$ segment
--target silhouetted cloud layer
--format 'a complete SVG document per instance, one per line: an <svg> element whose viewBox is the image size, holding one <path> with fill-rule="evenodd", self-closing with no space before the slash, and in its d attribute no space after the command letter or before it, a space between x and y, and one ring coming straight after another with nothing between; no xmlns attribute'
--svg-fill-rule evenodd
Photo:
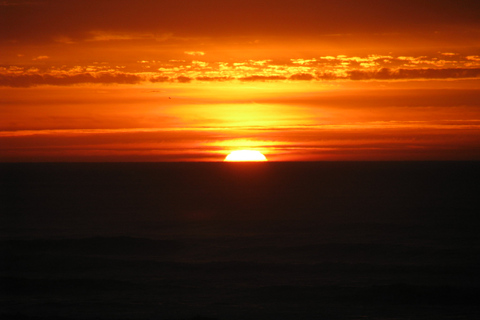
<svg viewBox="0 0 480 320"><path fill-rule="evenodd" d="M464 68L453 68L435 69L431 68L425 69L397 69L395 70L387 68L383 68L376 71L370 71L354 70L349 72L348 78L352 80L389 80L412 79L427 79L470 78L476 78L480 76L480 68L474 68L470 69Z"/></svg>
<svg viewBox="0 0 480 320"><path fill-rule="evenodd" d="M480 78L480 68L422 68L412 69L400 68L396 69L382 68L375 70L365 70L359 69L347 70L319 71L313 68L310 73L296 73L289 75L261 75L253 74L242 76L234 76L238 71L231 69L232 76L194 76L202 72L201 68L175 76L174 72L167 73L168 77L164 72L148 73L134 72L130 73L113 71L114 72L72 73L37 73L30 71L17 71L0 73L0 86L15 87L29 87L43 85L66 86L80 84L128 84L132 85L145 82L156 83L164 83L173 82L186 84L196 81L208 82L213 81L230 81L253 82L258 81L262 82L269 81L324 81L347 80L357 81L380 80L385 81L425 79L463 79ZM284 69L288 70L287 65Z"/></svg>
<svg viewBox="0 0 480 320"><path fill-rule="evenodd" d="M283 76L269 76L251 75L253 76L242 77L238 79L241 81L271 81L282 80L286 80L287 78Z"/></svg>
<svg viewBox="0 0 480 320"><path fill-rule="evenodd" d="M104 73L99 74L81 73L83 74L65 75L35 74L0 74L0 86L21 87L28 87L40 85L51 85L62 86L89 83L98 84L135 84L143 81L143 78L137 75L132 74Z"/></svg>

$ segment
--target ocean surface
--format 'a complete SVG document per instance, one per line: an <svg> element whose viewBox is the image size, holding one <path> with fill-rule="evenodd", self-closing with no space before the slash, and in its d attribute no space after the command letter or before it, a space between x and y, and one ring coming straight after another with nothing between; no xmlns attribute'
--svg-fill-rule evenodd
<svg viewBox="0 0 480 320"><path fill-rule="evenodd" d="M480 162L271 162L267 163L56 163L0 164L0 318L21 320L66 319L299 319L480 319Z"/></svg>

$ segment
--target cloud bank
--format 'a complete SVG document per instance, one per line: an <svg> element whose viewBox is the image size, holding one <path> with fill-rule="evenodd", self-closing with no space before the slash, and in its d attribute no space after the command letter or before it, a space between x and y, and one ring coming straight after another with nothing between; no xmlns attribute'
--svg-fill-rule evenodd
<svg viewBox="0 0 480 320"><path fill-rule="evenodd" d="M419 79L451 79L474 78L480 77L480 68L451 68L435 69L431 68L423 69L395 69L383 68L376 71L367 71L357 70L349 71L348 79L353 80L396 80Z"/></svg>
<svg viewBox="0 0 480 320"><path fill-rule="evenodd" d="M27 87L43 85L52 85L63 86L79 84L119 84L160 83L181 83L223 81L255 82L290 81L332 81L336 80L367 81L373 80L386 81L434 79L480 79L480 57L475 55L440 52L431 56L396 56L386 55L350 56L344 55L315 57L306 59L272 60L244 60L240 59L229 62L210 60L202 61L197 58L174 60L141 60L123 65L118 65L107 62L91 61L82 66L76 65L67 66L56 63L47 55L38 55L33 59L28 59L26 63L18 65L0 65L0 86L15 87Z"/></svg>
<svg viewBox="0 0 480 320"><path fill-rule="evenodd" d="M187 84L196 81L206 82L211 81L230 81L253 82L258 81L262 82L269 81L325 81L346 80L357 81L380 80L384 81L434 79L465 79L480 78L480 68L474 68L470 69L464 68L430 69L393 69L383 68L375 71L353 70L347 71L345 75L337 75L331 72L320 72L313 74L304 73L288 76L274 75L270 76L266 75L254 75L239 77L227 76L221 77L199 76L197 77L182 75L175 77L164 76L160 74L156 75L136 73L92 73L70 74L38 74L34 73L22 74L14 73L16 74L0 73L0 86L24 88L43 85L64 86L83 84L128 84L133 85L145 82L156 83L162 83L175 82Z"/></svg>
<svg viewBox="0 0 480 320"><path fill-rule="evenodd" d="M43 85L65 86L70 85L91 83L92 84L137 84L144 80L144 78L134 74L102 73L99 74L83 73L82 74L66 75L36 74L0 74L0 86L17 87L29 87Z"/></svg>

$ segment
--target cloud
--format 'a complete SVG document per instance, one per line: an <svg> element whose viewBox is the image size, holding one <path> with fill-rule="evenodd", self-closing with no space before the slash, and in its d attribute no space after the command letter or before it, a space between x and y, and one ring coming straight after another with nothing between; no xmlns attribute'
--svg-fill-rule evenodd
<svg viewBox="0 0 480 320"><path fill-rule="evenodd" d="M447 79L451 78L455 79L466 78L476 78L480 77L480 68L447 68L435 69L431 68L413 69L403 69L405 68L395 69L384 68L374 71L353 70L348 72L348 78L352 80L391 80L414 79Z"/></svg>
<svg viewBox="0 0 480 320"><path fill-rule="evenodd" d="M300 52L308 48L297 49L294 43L301 38L313 45L312 39L321 41L314 46L324 47L329 56L347 50L347 43L355 47L357 42L368 38L387 40L377 44L385 48L389 43L398 44L400 40L408 38L408 46L414 46L414 42L430 36L429 40L444 46L446 40L453 40L452 51L457 45L474 47L479 25L478 17L479 5L476 0L464 0L461 6L450 1L441 1L441 5L433 1L352 1L348 0L326 1L306 0L293 4L289 1L268 0L259 5L255 0L219 0L189 1L187 11L183 1L173 0L144 0L140 1L124 0L117 4L108 1L88 0L76 1L54 0L19 1L0 0L2 11L0 15L0 43L14 47L22 44L58 44L94 47L98 45L122 45L126 42L132 42L132 50L146 51L138 48L140 44L160 52L184 52L188 55L204 55L203 51L186 50L211 48L212 53L219 52L215 45L221 44L237 52L252 46L265 47L281 34L283 43L290 44L285 49ZM276 57L260 55L250 55L246 49L243 53L245 59L271 59ZM325 39L329 35L342 35L335 39ZM165 46L160 49L158 41L166 41ZM34 11L30 5L17 5L38 3ZM368 47L373 47L370 42L359 42ZM299 59L297 65L310 64ZM73 56L82 53L72 50ZM181 44L173 49L172 43ZM328 50L332 45L338 47L333 50ZM432 44L422 42L428 48ZM101 43L90 43L91 39ZM118 55L124 51L119 49Z"/></svg>
<svg viewBox="0 0 480 320"><path fill-rule="evenodd" d="M135 84L145 81L153 83L171 82L188 83L195 81L288 81L381 80L434 79L471 79L480 77L480 59L479 55L451 56L438 53L437 57L417 56L401 56L397 57L373 55L362 57L341 55L307 59L292 59L271 63L267 60L240 60L229 62L190 60L170 60L166 62L151 59L137 60L135 65L111 65L106 62L94 62L81 66L56 65L49 62L49 56L44 55L38 56L33 60L46 62L40 64L31 62L20 66L10 65L0 65L0 86L26 87L40 85L69 85L83 83L106 83Z"/></svg>
<svg viewBox="0 0 480 320"><path fill-rule="evenodd" d="M480 56L476 55L471 55L473 56L467 56L466 58L467 60L476 61L480 61Z"/></svg>
<svg viewBox="0 0 480 320"><path fill-rule="evenodd" d="M286 80L287 78L283 76L267 76L251 75L253 76L242 77L238 79L241 81L271 81L282 80Z"/></svg>
<svg viewBox="0 0 480 320"><path fill-rule="evenodd" d="M175 79L180 83L188 83L192 81L192 78L184 76L180 76Z"/></svg>
<svg viewBox="0 0 480 320"><path fill-rule="evenodd" d="M200 76L202 77L197 77L196 80L201 81L225 81L232 80L232 78L230 77L216 77Z"/></svg>
<svg viewBox="0 0 480 320"><path fill-rule="evenodd" d="M134 74L118 73L98 73L94 74L90 73L81 73L72 75L66 74L55 75L47 74L0 74L0 86L17 87L29 87L41 85L52 85L63 86L86 83L107 84L135 84L144 80L144 78Z"/></svg>
<svg viewBox="0 0 480 320"><path fill-rule="evenodd" d="M104 31L91 31L85 40L88 41L98 42L107 41L118 41L141 40L146 40L163 42L174 38L173 34L169 33L163 33L159 34L148 32L144 32L142 33L133 31L129 32L121 31L116 32Z"/></svg>
<svg viewBox="0 0 480 320"><path fill-rule="evenodd" d="M313 59L290 59L292 63L297 64L303 65L307 65L317 61L314 57Z"/></svg>
<svg viewBox="0 0 480 320"><path fill-rule="evenodd" d="M38 56L38 57L31 59L34 61L41 61L50 59L50 57L45 55L41 55L43 56Z"/></svg>
<svg viewBox="0 0 480 320"><path fill-rule="evenodd" d="M149 81L153 83L164 82L169 82L170 80L170 78L165 76L156 76L158 77L154 77L149 80Z"/></svg>
<svg viewBox="0 0 480 320"><path fill-rule="evenodd" d="M205 53L201 51L185 51L184 53L188 55L195 56L201 56L205 55Z"/></svg>
<svg viewBox="0 0 480 320"><path fill-rule="evenodd" d="M319 80L335 80L342 77L333 72L318 72L317 76L315 77Z"/></svg>
<svg viewBox="0 0 480 320"><path fill-rule="evenodd" d="M315 78L312 74L302 73L300 74L295 74L289 77L290 80L314 80Z"/></svg>
<svg viewBox="0 0 480 320"><path fill-rule="evenodd" d="M148 36L144 35L135 35L127 33L117 33L97 32L92 32L92 37L86 40L91 41L110 41L129 40L138 39L149 38Z"/></svg>
<svg viewBox="0 0 480 320"><path fill-rule="evenodd" d="M193 60L192 62L192 66L195 67L204 68L208 67L209 63L201 61Z"/></svg>

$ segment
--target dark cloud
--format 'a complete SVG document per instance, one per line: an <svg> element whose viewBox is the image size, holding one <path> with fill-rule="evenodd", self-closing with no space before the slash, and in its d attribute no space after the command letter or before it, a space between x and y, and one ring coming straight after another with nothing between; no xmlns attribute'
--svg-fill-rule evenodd
<svg viewBox="0 0 480 320"><path fill-rule="evenodd" d="M131 32L172 33L183 37L187 36L280 35L318 35L319 30L324 34L375 32L406 32L420 28L434 32L441 29L448 30L452 26L469 26L470 30L475 26L479 26L480 1L474 0L466 0L459 4L455 1L441 0L427 0L423 1L409 0L401 1L363 0L353 1L347 0L329 1L307 0L300 1L282 0L259 1L255 0L204 0L198 1L158 0L119 0L114 2L110 0L43 0L38 2L24 1L3 1L8 4L21 3L25 5L0 5L0 38L11 40L21 40L38 41L64 36L74 39L86 39L95 31L104 30L112 32Z"/></svg>
<svg viewBox="0 0 480 320"><path fill-rule="evenodd" d="M332 72L316 72L315 74L305 73L294 74L289 77L278 75L267 76L259 75L255 75L240 77L231 77L221 76L217 77L201 76L194 78L187 75L182 75L175 77L170 77L161 75L151 76L145 74L100 72L90 73L77 73L73 74L67 73L60 74L36 73L0 73L0 86L17 87L29 87L41 85L50 85L65 86L85 83L96 84L136 84L146 81L153 83L175 82L182 83L189 83L193 81L208 81L213 82L238 80L243 82L254 81L282 81L286 80L299 81L307 81L318 80L323 81L346 80L362 81L363 80L398 80L421 79L457 79L480 78L480 68L428 68L406 69L402 68L396 69L383 68L371 71L354 69L354 70L346 71L346 75L337 75Z"/></svg>
<svg viewBox="0 0 480 320"><path fill-rule="evenodd" d="M312 80L316 78L312 75L307 73L302 73L300 74L295 74L289 77L290 80Z"/></svg>
<svg viewBox="0 0 480 320"><path fill-rule="evenodd" d="M237 80L244 81L271 81L282 80L286 80L287 78L283 76L262 76L254 75L252 76L242 77Z"/></svg>
<svg viewBox="0 0 480 320"><path fill-rule="evenodd" d="M391 80L414 79L447 79L451 78L455 79L468 78L475 78L480 77L480 68L447 68L435 69L431 68L419 69L402 69L404 68L396 69L383 68L376 71L370 71L354 70L348 72L348 78L352 80Z"/></svg>
<svg viewBox="0 0 480 320"><path fill-rule="evenodd" d="M322 80L334 80L338 79L338 76L332 72L318 72L316 76L317 79Z"/></svg>
<svg viewBox="0 0 480 320"><path fill-rule="evenodd" d="M164 82L169 82L170 80L170 78L166 76L156 76L158 77L154 77L149 80L149 81L153 83Z"/></svg>
<svg viewBox="0 0 480 320"><path fill-rule="evenodd" d="M188 83L192 81L192 78L184 76L180 76L176 78L177 81L181 83Z"/></svg>
<svg viewBox="0 0 480 320"><path fill-rule="evenodd" d="M62 86L86 83L107 84L135 84L145 80L141 77L136 75L130 74L114 73L116 74L104 73L95 74L87 73L81 73L83 74L65 75L35 74L0 74L0 86L17 87L30 87L40 85L53 85Z"/></svg>
<svg viewBox="0 0 480 320"><path fill-rule="evenodd" d="M225 81L232 80L232 78L230 77L216 77L200 76L202 77L197 77L196 80L201 81Z"/></svg>

